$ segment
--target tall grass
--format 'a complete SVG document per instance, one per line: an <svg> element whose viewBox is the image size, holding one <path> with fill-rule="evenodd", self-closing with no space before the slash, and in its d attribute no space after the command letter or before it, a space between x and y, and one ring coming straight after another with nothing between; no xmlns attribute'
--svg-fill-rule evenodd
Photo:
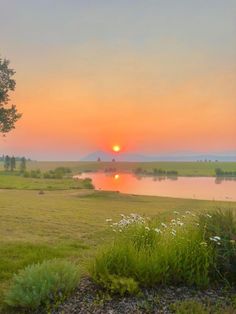
<svg viewBox="0 0 236 314"><path fill-rule="evenodd" d="M199 214L199 227L204 235L206 241L213 249L215 253L215 266L211 275L216 279L222 278L236 284L236 220L232 210L218 210L216 211L211 211L205 214Z"/></svg>
<svg viewBox="0 0 236 314"><path fill-rule="evenodd" d="M210 280L210 269L213 265L214 258L213 249L205 241L202 233L195 223L184 223L179 219L174 219L168 225L164 223L161 224L156 221L148 221L141 217L135 218L125 217L117 224L112 225L115 229L116 235L113 243L107 247L102 249L96 258L91 268L91 274L95 281L105 286L111 275L134 279L140 286L152 286L158 284L176 284L195 285L199 287L204 287L208 285Z"/></svg>

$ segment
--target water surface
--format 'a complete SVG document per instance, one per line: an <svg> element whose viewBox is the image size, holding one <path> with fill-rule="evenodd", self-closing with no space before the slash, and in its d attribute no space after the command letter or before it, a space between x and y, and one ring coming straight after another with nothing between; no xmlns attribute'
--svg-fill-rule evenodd
<svg viewBox="0 0 236 314"><path fill-rule="evenodd" d="M172 177L168 178L164 177L138 177L130 173L123 173L109 174L101 172L97 172L95 173L85 173L75 177L82 178L88 177L91 178L96 189L101 190L118 191L124 193L144 195L166 196L168 197L185 198L209 200L213 200L236 201L236 178L228 179L220 179L212 177Z"/></svg>

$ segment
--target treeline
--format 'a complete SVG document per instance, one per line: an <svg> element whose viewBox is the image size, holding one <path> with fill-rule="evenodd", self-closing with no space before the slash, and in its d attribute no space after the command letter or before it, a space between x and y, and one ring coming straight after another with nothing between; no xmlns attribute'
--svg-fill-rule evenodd
<svg viewBox="0 0 236 314"><path fill-rule="evenodd" d="M21 161L22 158L25 158L27 162L28 161L31 161L31 159L29 158L17 156L12 156L14 157L16 162ZM4 162L6 158L6 157L10 157L7 155L4 155L0 156L0 162Z"/></svg>
<svg viewBox="0 0 236 314"><path fill-rule="evenodd" d="M141 167L134 169L134 173L138 175L144 175L161 176L178 176L178 172L174 170L166 170L154 168L152 171L149 171L141 168Z"/></svg>
<svg viewBox="0 0 236 314"><path fill-rule="evenodd" d="M1 161L5 162L4 163L4 170L8 172L9 171L13 172L17 168L16 163L17 162L19 162L19 164L18 168L20 172L24 172L26 169L26 165L27 159L24 157L15 157L13 156L11 157L7 155L1 157Z"/></svg>
<svg viewBox="0 0 236 314"><path fill-rule="evenodd" d="M25 171L23 175L24 177L31 178L37 178L54 179L61 179L66 175L72 172L70 168L63 167L59 167L53 170L50 170L43 173L39 169L37 170Z"/></svg>
<svg viewBox="0 0 236 314"><path fill-rule="evenodd" d="M222 176L220 177L236 177L236 171L224 171L220 168L216 168L215 171L216 176L218 177Z"/></svg>

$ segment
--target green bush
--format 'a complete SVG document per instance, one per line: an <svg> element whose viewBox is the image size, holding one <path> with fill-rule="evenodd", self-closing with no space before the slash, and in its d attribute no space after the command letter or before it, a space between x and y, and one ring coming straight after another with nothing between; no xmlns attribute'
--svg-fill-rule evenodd
<svg viewBox="0 0 236 314"><path fill-rule="evenodd" d="M179 314L210 314L210 310L205 307L202 303L192 300L188 300L184 301L180 301L175 303L171 305L171 309L174 313Z"/></svg>
<svg viewBox="0 0 236 314"><path fill-rule="evenodd" d="M210 212L199 215L199 221L200 227L207 243L214 248L215 255L215 265L214 272L216 269L215 276L217 280L220 274L220 276L232 282L236 282L236 220L232 210L219 210Z"/></svg>
<svg viewBox="0 0 236 314"><path fill-rule="evenodd" d="M41 178L41 172L38 168L38 170L25 171L23 172L23 176L26 178Z"/></svg>
<svg viewBox="0 0 236 314"><path fill-rule="evenodd" d="M85 178L84 180L83 178L82 185L84 189L93 189L94 187L92 183L92 179L90 178Z"/></svg>
<svg viewBox="0 0 236 314"><path fill-rule="evenodd" d="M91 268L91 273L94 280L106 287L105 281L109 278L107 275L131 278L141 286L153 286L157 284L169 284L176 285L180 284L191 285L195 285L199 287L204 287L208 285L210 280L210 268L213 267L213 248L205 243L200 229L196 225L188 223L184 224L181 220L173 220L169 225L162 223L157 228L155 220L147 222L139 217L136 221L129 217L124 217L120 223L114 224L116 235L113 243L107 247L103 248L97 256ZM126 224L125 221L132 222Z"/></svg>
<svg viewBox="0 0 236 314"><path fill-rule="evenodd" d="M12 284L5 298L5 303L11 307L20 308L31 310L36 309L42 306L45 307L51 303L59 300L63 300L69 293L75 289L79 281L80 275L77 266L69 262L58 260L52 260L46 261L40 264L35 264L27 267L23 270L13 276Z"/></svg>
<svg viewBox="0 0 236 314"><path fill-rule="evenodd" d="M101 285L111 293L114 294L118 294L122 296L126 295L130 295L137 294L139 291L138 283L132 278L129 278L112 275L108 275L103 278L101 278L100 285Z"/></svg>

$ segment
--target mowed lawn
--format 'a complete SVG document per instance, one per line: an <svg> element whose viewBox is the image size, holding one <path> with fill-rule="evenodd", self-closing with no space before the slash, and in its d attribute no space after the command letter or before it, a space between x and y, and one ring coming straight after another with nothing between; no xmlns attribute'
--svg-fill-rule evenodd
<svg viewBox="0 0 236 314"><path fill-rule="evenodd" d="M33 190L7 190L1 189L0 194L0 299L3 300L3 292L8 286L13 273L29 264L56 257L70 259L79 263L83 269L100 245L109 242L112 238L113 233L108 224L106 218L120 219L120 214L129 214L133 212L149 216L161 215L166 220L173 218L173 211L200 210L219 208L224 209L231 208L236 211L236 203L230 202L225 202L190 200L156 197L127 195L114 192L101 192L89 190L67 190L47 191L42 195Z"/></svg>

